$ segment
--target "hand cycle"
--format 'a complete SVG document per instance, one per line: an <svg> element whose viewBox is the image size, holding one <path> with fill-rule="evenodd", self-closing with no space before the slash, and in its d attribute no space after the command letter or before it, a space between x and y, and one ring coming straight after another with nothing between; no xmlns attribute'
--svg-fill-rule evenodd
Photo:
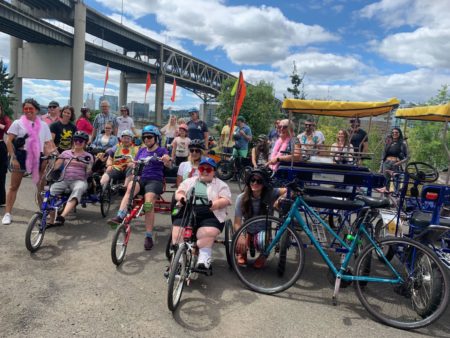
<svg viewBox="0 0 450 338"><path fill-rule="evenodd" d="M195 188L192 188L189 196L188 201L182 200L183 208L183 216L180 228L184 229L178 233L177 244L172 246L173 250L171 257L171 263L165 275L168 281L168 295L167 293L168 308L172 311L176 310L180 302L183 289L186 284L190 285L191 280L195 279L198 273L208 276L212 276L212 269L205 270L196 268L198 249L196 242L196 232L198 228L196 225L196 219L197 207L202 208L210 208L213 203L195 195ZM224 243L226 248L228 259L229 253L228 248L227 235L232 228L231 221L225 221L225 241L220 241L216 240L215 243ZM200 205L196 204L197 201L202 201Z"/></svg>
<svg viewBox="0 0 450 338"><path fill-rule="evenodd" d="M125 257L127 246L131 233L131 221L136 218L141 217L144 213L144 206L145 198L138 194L134 196L135 189L144 168L150 161L162 161L162 158L154 155L139 160L135 162L135 166L133 172L133 178L129 198L127 205L127 214L120 225L117 228L113 237L111 247L111 258L113 263L118 266L122 263Z"/></svg>
<svg viewBox="0 0 450 338"><path fill-rule="evenodd" d="M48 224L48 217L50 217L52 212L54 212L53 218L54 216L53 223L56 219L56 216L62 212L69 198L70 192L54 196L50 192L50 186L54 183L63 181L66 168L74 160L86 164L90 164L90 157L73 157L68 160L61 169L54 170L54 167L56 160L61 159L67 160L67 158L59 158L57 154L48 156L41 157L42 160L47 160L54 166L51 168L47 168L45 177L49 185L45 186L43 193L43 200L39 211L34 214L28 223L25 238L25 245L30 252L34 252L39 249L43 241L44 235L47 228L54 224ZM85 193L82 198L79 204L94 203L98 202L97 196Z"/></svg>
<svg viewBox="0 0 450 338"><path fill-rule="evenodd" d="M333 303L337 305L337 296L342 283L354 283L356 294L362 305L374 318L387 325L402 329L414 329L426 326L434 322L445 312L449 299L449 278L444 266L429 248L420 243L408 238L387 238L377 241L373 239L370 216L376 213L376 209L386 207L388 201L384 199L380 200L365 196L358 197L366 204L358 214L351 230L345 238L340 238L327 223L322 220L305 202L298 182L294 181L287 185L299 195L291 202L290 210L284 219L262 216L250 219L235 233L231 247L232 265L240 280L250 289L265 294L272 294L286 290L296 282L303 270L305 257L304 247L301 238L292 225L296 221L335 276ZM342 246L341 265L336 266L325 251L300 213L299 208L304 208L317 217L321 224ZM240 236L245 236L262 223L263 228L256 244L256 249L259 253L259 260L265 262L257 268L247 262L246 266L238 265L237 255L243 253L238 250L237 242ZM430 298L430 289L434 287L435 282L442 291L438 298ZM393 253L389 260L385 255L388 251ZM350 268L350 263L356 254L356 260Z"/></svg>

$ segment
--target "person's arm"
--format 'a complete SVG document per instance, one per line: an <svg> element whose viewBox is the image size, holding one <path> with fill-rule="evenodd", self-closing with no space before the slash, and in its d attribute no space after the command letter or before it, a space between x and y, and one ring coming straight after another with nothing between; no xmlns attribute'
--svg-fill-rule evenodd
<svg viewBox="0 0 450 338"><path fill-rule="evenodd" d="M133 133L135 137L138 137L139 136L134 126L134 124L131 128Z"/></svg>
<svg viewBox="0 0 450 338"><path fill-rule="evenodd" d="M206 152L209 148L209 133L207 130L205 133L204 131L204 136L205 148Z"/></svg>
<svg viewBox="0 0 450 338"><path fill-rule="evenodd" d="M213 201L212 202L211 208L210 208L212 211L221 209L226 207L229 205L231 205L231 201L228 198L224 197L219 197L219 198Z"/></svg>
<svg viewBox="0 0 450 338"><path fill-rule="evenodd" d="M255 148L256 147L252 148L251 153L251 159L253 167L255 168L257 167L256 158L256 152Z"/></svg>
<svg viewBox="0 0 450 338"><path fill-rule="evenodd" d="M172 143L171 146L172 144L172 152L171 156L173 161L175 161L176 155L175 157L176 153L177 145L176 138L175 138Z"/></svg>
<svg viewBox="0 0 450 338"><path fill-rule="evenodd" d="M20 165L16 158L15 151L13 143L15 138L16 138L16 135L12 134L8 134L7 137L6 141L6 145L8 152L9 155L11 159L11 165L13 169L18 170L20 169Z"/></svg>

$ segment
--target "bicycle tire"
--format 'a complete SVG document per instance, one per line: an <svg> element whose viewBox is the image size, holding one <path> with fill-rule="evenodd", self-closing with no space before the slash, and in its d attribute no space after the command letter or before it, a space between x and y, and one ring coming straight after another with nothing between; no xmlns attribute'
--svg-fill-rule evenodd
<svg viewBox="0 0 450 338"><path fill-rule="evenodd" d="M248 233L252 233L256 228L263 229L259 231L266 231L265 236L265 246L270 243L283 223L281 219L271 216L259 216L250 219L244 223L238 231L234 234L230 250L232 267L243 284L250 289L257 292L265 294L273 294L281 292L292 286L299 278L304 267L304 261L305 257L303 244L301 239L297 232L290 226L288 226L278 242L272 249L265 261L264 266L261 268L254 267L259 258L254 259L253 266L249 262L248 256L246 251L247 265L239 265L236 258L243 253L237 251L237 242L240 236ZM255 248L256 252L261 252L266 248ZM247 252L251 248L247 248Z"/></svg>
<svg viewBox="0 0 450 338"><path fill-rule="evenodd" d="M101 213L104 218L108 216L110 210L111 204L112 195L111 190L111 185L107 184L106 188L101 190L100 199L100 205Z"/></svg>
<svg viewBox="0 0 450 338"><path fill-rule="evenodd" d="M246 167L245 167L239 172L238 177L238 186L240 191L242 192L244 189L246 185L247 179L252 169L252 168L248 166Z"/></svg>
<svg viewBox="0 0 450 338"><path fill-rule="evenodd" d="M182 242L179 246L171 262L168 280L168 293L167 295L168 307L171 312L175 311L180 303L181 297L186 281L188 267L187 248L186 244Z"/></svg>
<svg viewBox="0 0 450 338"><path fill-rule="evenodd" d="M445 311L448 306L450 281L444 266L432 251L424 245L408 238L386 238L379 241L379 246L383 252L388 252L387 247L392 248L394 254L389 262L402 277L405 282L393 284L370 281L354 282L356 294L361 303L374 318L387 325L401 329L415 329L427 326L436 321ZM375 247L371 246L365 249L355 262L355 275L382 278L394 278L394 273L388 268L384 259L380 259L380 256ZM366 268L370 260L370 271Z"/></svg>
<svg viewBox="0 0 450 338"><path fill-rule="evenodd" d="M111 247L111 258L113 263L117 266L119 266L124 260L126 252L127 246L126 239L127 233L125 224L121 224L116 230L113 237Z"/></svg>
<svg viewBox="0 0 450 338"><path fill-rule="evenodd" d="M216 174L218 178L225 181L230 179L232 178L234 174L234 170L232 162L227 160L220 160L217 165Z"/></svg>
<svg viewBox="0 0 450 338"><path fill-rule="evenodd" d="M170 261L172 257L173 253L172 246L172 235L170 232L169 234L165 249L165 254L166 258Z"/></svg>
<svg viewBox="0 0 450 338"><path fill-rule="evenodd" d="M224 229L225 229L224 241L226 257L227 262L230 268L231 270L232 268L232 259L230 250L231 248L231 244L233 236L234 231L232 221L228 219L225 223Z"/></svg>
<svg viewBox="0 0 450 338"><path fill-rule="evenodd" d="M38 250L41 245L42 244L45 232L45 227L42 231L40 227L42 220L43 215L39 213L35 213L31 218L28 224L25 236L25 243L26 247L30 252L34 252Z"/></svg>

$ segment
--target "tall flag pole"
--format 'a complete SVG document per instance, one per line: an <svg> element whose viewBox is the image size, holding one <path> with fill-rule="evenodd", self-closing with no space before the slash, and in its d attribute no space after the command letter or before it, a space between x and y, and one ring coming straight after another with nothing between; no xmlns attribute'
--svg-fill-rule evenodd
<svg viewBox="0 0 450 338"><path fill-rule="evenodd" d="M151 77L149 72L147 72L146 86L145 89L144 104L146 103L146 97L151 85Z"/></svg>
<svg viewBox="0 0 450 338"><path fill-rule="evenodd" d="M230 141L233 133L234 127L235 125L246 94L246 87L242 71L240 71L238 80L235 83L231 92L232 97L234 94L234 101L232 115L231 120L232 118L230 129L229 140L227 141Z"/></svg>
<svg viewBox="0 0 450 338"><path fill-rule="evenodd" d="M174 102L176 98L176 89L177 83L176 85L176 81L175 77L173 83L172 92L171 101Z"/></svg>
<svg viewBox="0 0 450 338"><path fill-rule="evenodd" d="M105 95L105 91L108 79L109 79L109 63L107 63L106 70L104 85L103 96Z"/></svg>

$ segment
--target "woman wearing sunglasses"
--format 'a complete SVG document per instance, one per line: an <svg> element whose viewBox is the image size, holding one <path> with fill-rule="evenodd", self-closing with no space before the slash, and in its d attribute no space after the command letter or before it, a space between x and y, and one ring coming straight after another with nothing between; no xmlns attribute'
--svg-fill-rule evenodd
<svg viewBox="0 0 450 338"><path fill-rule="evenodd" d="M153 206L158 196L163 193L164 167L171 167L171 158L168 154L167 149L159 146L159 142L161 138L161 134L158 128L152 125L147 125L142 130L142 138L144 146L140 148L135 158L135 161L149 157L158 156L162 161L151 160L146 164L142 172L139 183L137 183L134 193L136 196L142 189L145 201L143 208L145 212L146 233L145 234L144 246L145 250L151 250L153 246L152 230L153 230L155 216ZM121 202L117 216L110 220L108 224L115 225L121 224L127 213L127 205L131 192L132 182L130 182L126 192Z"/></svg>
<svg viewBox="0 0 450 338"><path fill-rule="evenodd" d="M176 186L179 187L180 183L184 180L191 177L198 176L198 167L204 153L205 149L203 140L196 139L191 141L188 147L189 153L188 160L184 162L180 163L177 174Z"/></svg>
<svg viewBox="0 0 450 338"><path fill-rule="evenodd" d="M237 231L245 221L255 216L268 214L272 215L278 199L282 196L286 194L287 188L272 188L270 184L269 172L263 169L255 169L250 173L243 193L237 196L235 207L234 230ZM237 243L237 249L240 253L237 258L238 265L247 265L247 253L248 241L262 231L266 224L262 223L260 227L256 223L254 228L250 229L246 236L241 236ZM262 256L257 258L253 264L255 268L263 268L265 261Z"/></svg>
<svg viewBox="0 0 450 338"><path fill-rule="evenodd" d="M7 134L6 146L11 160L10 164L11 174L10 186L7 194L6 201L5 212L2 223L6 225L12 222L11 212L16 199L18 190L25 172L31 173L33 181L37 186L40 179L40 159L41 153L49 153L56 151L48 125L40 119L37 115L40 109L39 104L34 99L30 98L25 100L22 106L23 114L21 118L14 121L9 128Z"/></svg>
<svg viewBox="0 0 450 338"><path fill-rule="evenodd" d="M189 178L183 181L176 192L175 197L176 201L181 205L181 199L187 200L190 196L190 193L194 187L196 197L200 197L212 203L210 207L204 205L200 199L195 201L199 206L202 211L196 213L194 229L197 229L196 235L199 252L197 267L199 269L207 270L211 268L211 261L212 247L216 238L224 228L224 224L227 213L227 208L231 203L231 191L226 183L215 177L215 172L217 165L213 159L206 157L201 160L198 168L199 172L199 176ZM185 231L180 226L182 222L183 214L183 209L173 219L172 238L172 244L178 244L177 240L184 237L179 233Z"/></svg>
<svg viewBox="0 0 450 338"><path fill-rule="evenodd" d="M56 182L51 185L50 191L52 195L58 195L69 189L71 192L62 214L57 216L54 225L57 226L63 225L65 221L65 217L70 213L81 200L88 187L87 179L91 173L94 160L92 155L84 150L89 139L89 135L82 131L76 131L73 137L73 146L71 150L63 151L55 163L55 168L60 168L65 166L65 172L63 173L64 179L60 182ZM78 159L82 159L82 161L75 160ZM69 163L69 159L73 159Z"/></svg>

